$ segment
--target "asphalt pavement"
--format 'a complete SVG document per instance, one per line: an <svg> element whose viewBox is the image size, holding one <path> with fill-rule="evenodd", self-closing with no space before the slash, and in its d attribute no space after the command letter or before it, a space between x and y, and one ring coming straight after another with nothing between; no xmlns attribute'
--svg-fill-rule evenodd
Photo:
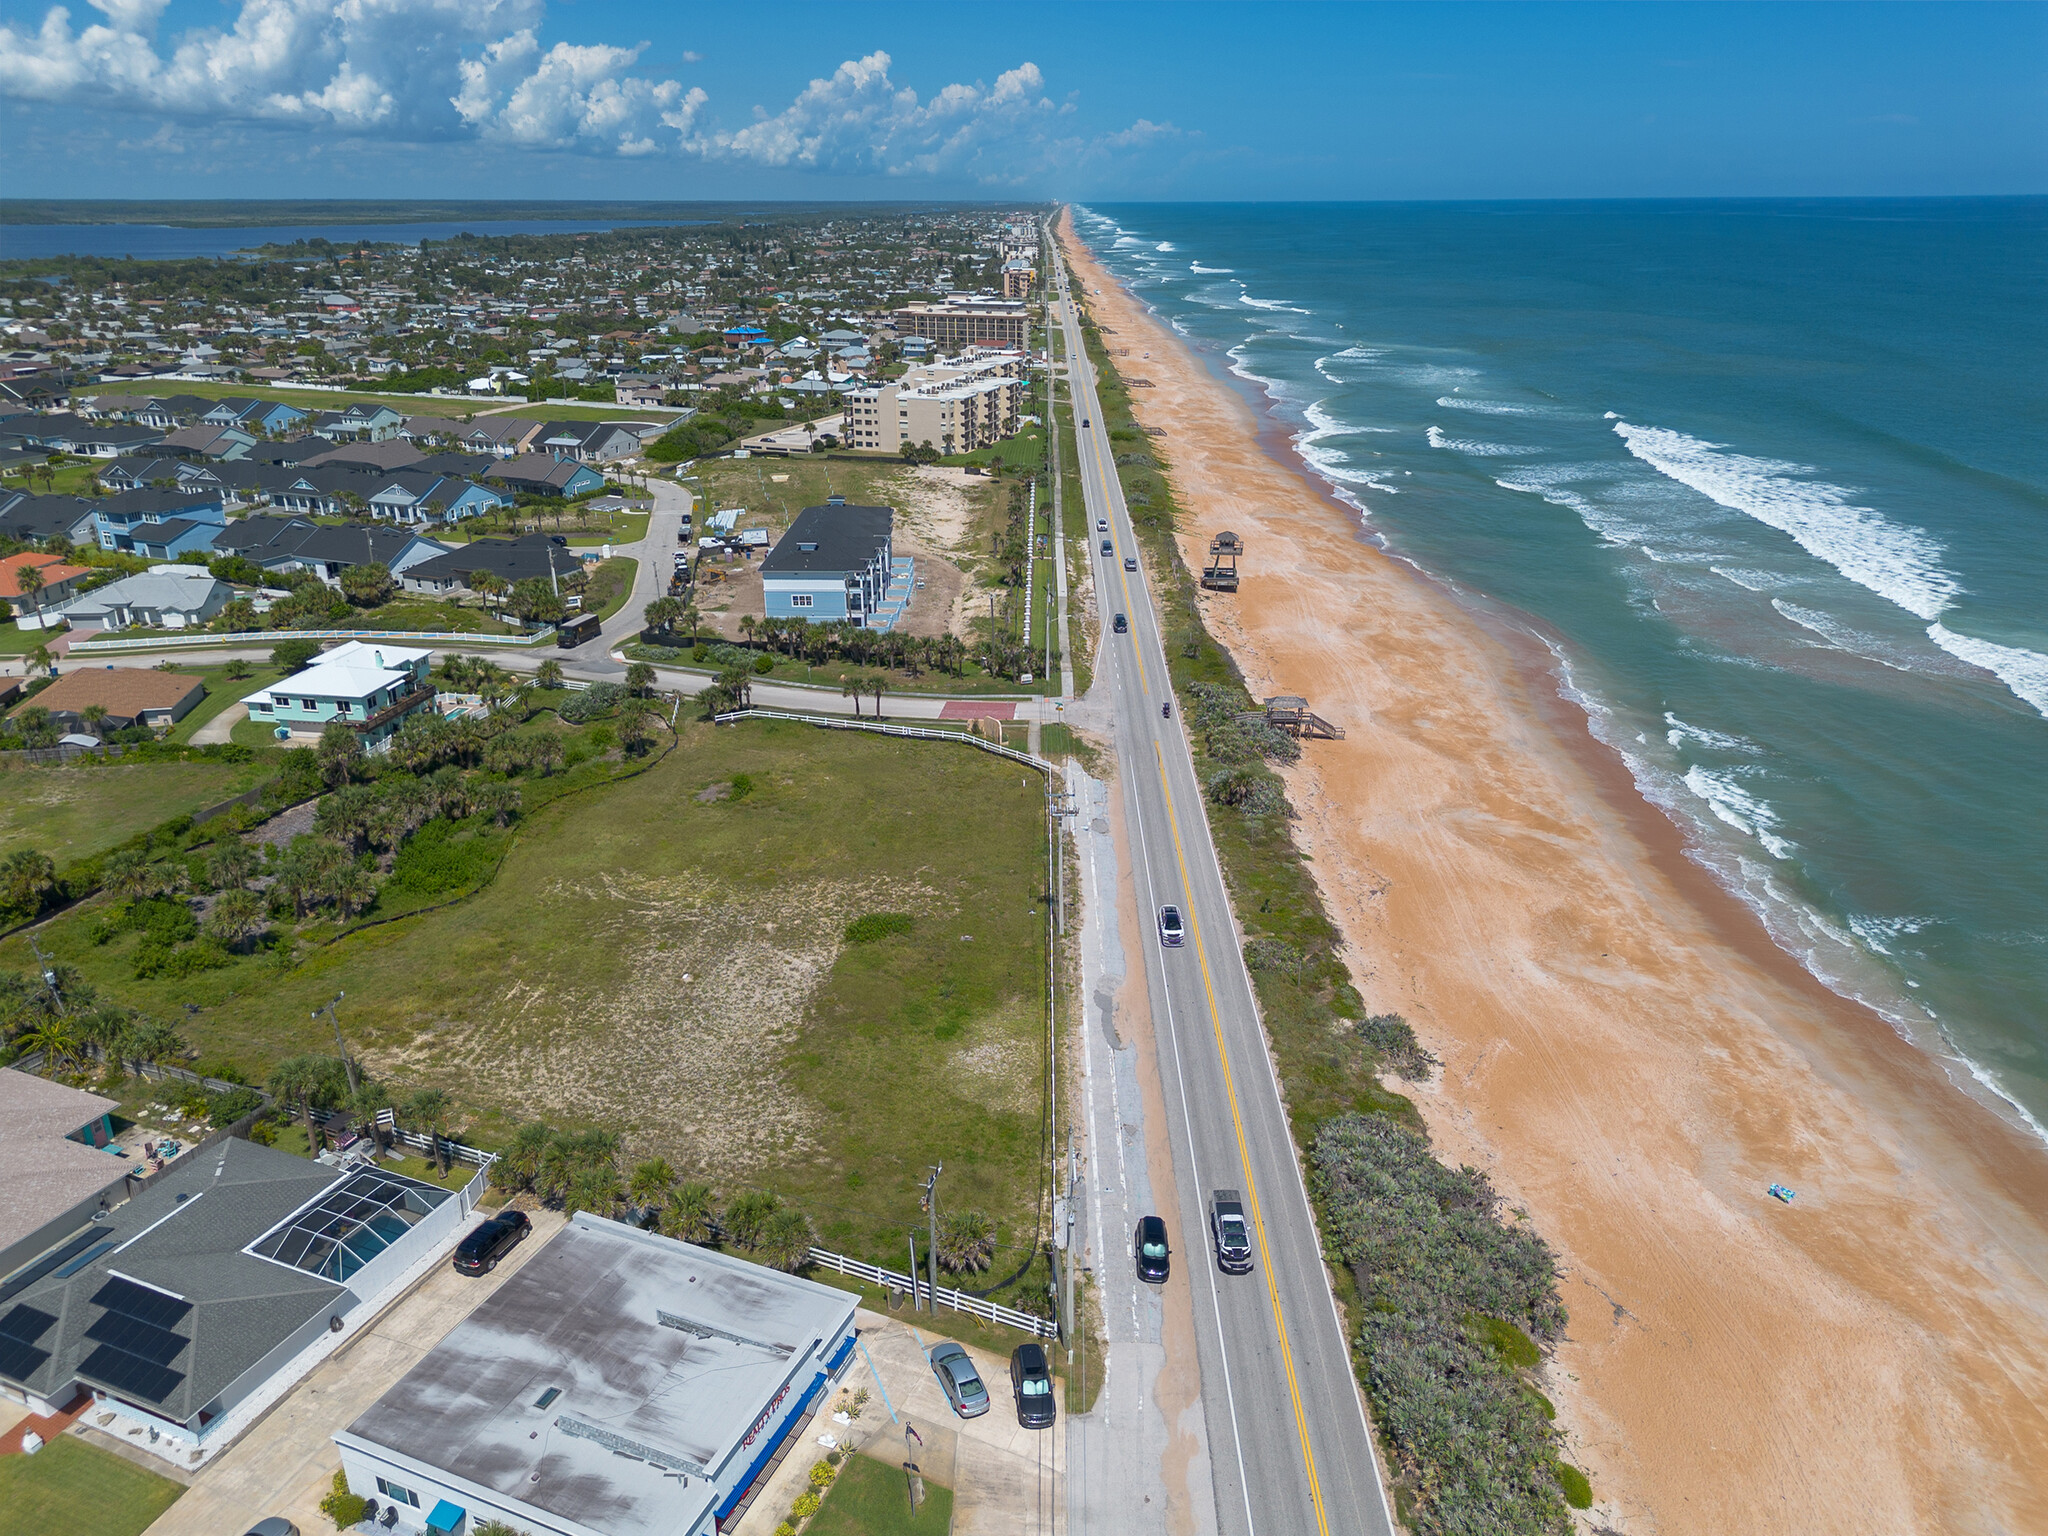
<svg viewBox="0 0 2048 1536"><path fill-rule="evenodd" d="M1093 377L1061 270L1063 314L1089 524L1107 520L1113 554L1093 557L1104 635L1095 693L1108 683L1145 976L1171 1148L1173 1198L1165 1216L1175 1247L1172 1286L1185 1286L1192 1304L1216 1530L1226 1533L1388 1533L1392 1523L1365 1415L1321 1252L1189 751L1172 693L1139 547L1119 487ZM1253 1273L1230 1277L1217 1270L1207 1239L1206 1204L1217 1187L1242 1190L1256 1236ZM1186 943L1169 950L1158 941L1157 913L1170 903L1185 915ZM1077 1532L1088 1529L1090 1510L1070 1505ZM1116 635L1111 620L1124 613L1129 632ZM1070 1499L1085 1481L1075 1464ZM1095 1148L1097 1167L1112 1149Z"/></svg>

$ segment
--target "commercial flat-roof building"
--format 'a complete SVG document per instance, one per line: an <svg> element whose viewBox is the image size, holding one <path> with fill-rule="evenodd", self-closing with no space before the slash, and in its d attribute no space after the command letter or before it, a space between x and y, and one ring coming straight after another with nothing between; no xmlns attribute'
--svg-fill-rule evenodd
<svg viewBox="0 0 2048 1536"><path fill-rule="evenodd" d="M43 1413L65 1406L83 1387L111 1409L156 1431L151 1443L187 1461L202 1455L235 1408L278 1376L325 1334L341 1331L350 1312L380 1300L415 1263L455 1240L469 1207L463 1195L373 1168L339 1169L231 1137L187 1156L134 1198L82 1222L0 1279L0 1390Z"/></svg>
<svg viewBox="0 0 2048 1536"><path fill-rule="evenodd" d="M865 625L889 589L892 569L893 509L881 506L854 506L836 502L805 508L761 565L765 614L772 618L801 618L818 624L846 620Z"/></svg>
<svg viewBox="0 0 2048 1536"><path fill-rule="evenodd" d="M465 1530L495 1519L540 1536L701 1536L734 1523L755 1484L853 1353L854 1295L581 1212L363 1415L334 1437L351 1490L402 1510L406 1525Z"/></svg>

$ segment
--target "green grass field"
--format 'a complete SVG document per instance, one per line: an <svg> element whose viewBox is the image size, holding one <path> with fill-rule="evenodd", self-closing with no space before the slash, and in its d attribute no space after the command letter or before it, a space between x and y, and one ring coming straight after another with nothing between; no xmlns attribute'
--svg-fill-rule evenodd
<svg viewBox="0 0 2048 1536"><path fill-rule="evenodd" d="M953 1492L925 1477L923 1504L913 1515L908 1504L908 1474L898 1465L862 1454L847 1458L818 1512L806 1527L807 1536L945 1536L951 1527Z"/></svg>
<svg viewBox="0 0 2048 1536"><path fill-rule="evenodd" d="M49 855L59 866L109 847L171 818L216 804L251 788L276 771L274 765L260 762L241 765L207 762L122 765L116 762L104 766L16 767L0 769L0 856L27 847Z"/></svg>
<svg viewBox="0 0 2048 1536"><path fill-rule="evenodd" d="M73 1436L61 1436L36 1454L0 1457L0 1536L138 1536L183 1494L183 1487Z"/></svg>
<svg viewBox="0 0 2048 1536"><path fill-rule="evenodd" d="M227 676L224 667L191 666L177 668L180 674L198 677L206 683L207 695L173 728L169 740L178 743L189 743L200 728L253 692L278 680L283 674L279 669L251 664L248 675L238 679Z"/></svg>
<svg viewBox="0 0 2048 1536"><path fill-rule="evenodd" d="M997 1221L1001 1247L988 1280L1004 1278L1036 1244L1044 1071L1044 798L1040 779L968 746L900 741L763 722L727 729L685 722L680 746L641 776L552 802L530 816L494 884L453 907L358 932L282 971L265 955L185 978L133 979L130 939L95 946L96 902L45 927L39 939L109 997L179 1023L203 1056L228 1058L259 1080L283 1055L333 1047L314 1010L344 989L343 1028L377 1073L401 1087L433 1084L453 1091L476 1139L490 1146L522 1118L623 1131L630 1161L657 1154L726 1191L769 1186L810 1214L826 1244L896 1265L928 1164L943 1163L946 1209L980 1208ZM849 946L845 925L871 911L911 914L912 931ZM24 970L34 959L20 937L0 943L0 970Z"/></svg>
<svg viewBox="0 0 2048 1536"><path fill-rule="evenodd" d="M12 657L25 655L48 642L56 631L28 629L10 622L0 626L0 656Z"/></svg>

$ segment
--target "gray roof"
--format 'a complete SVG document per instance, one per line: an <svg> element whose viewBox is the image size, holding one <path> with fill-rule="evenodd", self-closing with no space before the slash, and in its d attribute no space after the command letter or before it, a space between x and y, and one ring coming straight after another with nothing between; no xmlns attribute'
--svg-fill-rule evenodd
<svg viewBox="0 0 2048 1536"><path fill-rule="evenodd" d="M0 1070L0 1252L124 1177L135 1166L68 1136L116 1106L118 1102L10 1068Z"/></svg>
<svg viewBox="0 0 2048 1536"><path fill-rule="evenodd" d="M893 531L893 509L883 506L826 505L805 508L761 565L763 576L828 575L863 571Z"/></svg>
<svg viewBox="0 0 2048 1536"><path fill-rule="evenodd" d="M104 614L121 607L199 613L217 596L225 598L232 589L209 574L204 567L185 567L181 569L157 569L119 579L86 594L59 610L68 617L82 618L94 614Z"/></svg>
<svg viewBox="0 0 2048 1536"><path fill-rule="evenodd" d="M807 1391L850 1326L857 1299L849 1293L586 1214L578 1215L338 1438L353 1439L444 1472L539 1511L618 1536L693 1529L718 1491L707 1478L759 1449L743 1443L758 1418L786 1386L794 1395ZM544 1410L534 1403L550 1387L560 1391Z"/></svg>
<svg viewBox="0 0 2048 1536"><path fill-rule="evenodd" d="M335 1169L232 1137L191 1156L143 1193L80 1233L93 1239L80 1256L112 1244L70 1275L48 1272L26 1285L0 1284L0 1375L41 1394L60 1390L74 1378L96 1383L185 1424L299 1327L323 1312L340 1312L352 1305L345 1286L241 1251L342 1177ZM88 1369L106 1341L87 1332L104 1333L110 1282L122 1277L184 1300L162 1327L181 1345L164 1365L164 1376L175 1376L158 1394L106 1379L105 1362Z"/></svg>

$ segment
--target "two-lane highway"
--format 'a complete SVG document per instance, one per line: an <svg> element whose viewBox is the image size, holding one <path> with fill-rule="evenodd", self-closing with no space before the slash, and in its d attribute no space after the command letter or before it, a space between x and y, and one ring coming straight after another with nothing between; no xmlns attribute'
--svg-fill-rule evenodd
<svg viewBox="0 0 2048 1536"><path fill-rule="evenodd" d="M1172 1285L1191 1288L1216 1518L1225 1533L1392 1533L1374 1452L1205 814L1199 782L1173 699L1157 622L1062 262L1056 265L1104 643L1098 670L1111 685L1118 757L1147 965L1147 982L1173 1150L1179 1209L1165 1211L1174 1245ZM1222 1275L1209 1245L1205 1208L1216 1188L1242 1190L1255 1233L1255 1266L1249 1276ZM1156 918L1166 904L1186 914L1186 942L1174 949L1161 944Z"/></svg>

